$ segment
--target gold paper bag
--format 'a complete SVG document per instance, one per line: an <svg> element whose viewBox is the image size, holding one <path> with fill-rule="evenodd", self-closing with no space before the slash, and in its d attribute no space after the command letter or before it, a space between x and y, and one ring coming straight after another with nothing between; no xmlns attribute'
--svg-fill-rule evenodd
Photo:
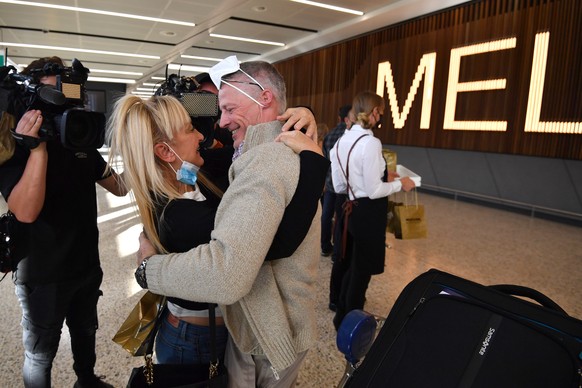
<svg viewBox="0 0 582 388"><path fill-rule="evenodd" d="M382 152L387 165L387 170L390 172L396 172L397 160L397 153L388 149L383 149Z"/></svg>
<svg viewBox="0 0 582 388"><path fill-rule="evenodd" d="M149 343L154 340L152 335L152 331L166 304L166 297L147 291L141 298L132 310L113 338L114 342L120 345L131 354L134 356L140 356L144 355Z"/></svg>
<svg viewBox="0 0 582 388"><path fill-rule="evenodd" d="M415 204L417 205L401 205L395 206L395 224L397 224L396 229L400 228L400 236L395 232L396 238L403 239L410 239L427 238L427 228L425 214L425 210L423 205Z"/></svg>
<svg viewBox="0 0 582 388"><path fill-rule="evenodd" d="M414 204L410 204L408 200L408 194L404 193L404 203L394 203L392 211L393 220L391 220L393 233L397 239L410 239L427 238L427 226L424 206L418 203L418 198L417 191L413 189L414 197Z"/></svg>

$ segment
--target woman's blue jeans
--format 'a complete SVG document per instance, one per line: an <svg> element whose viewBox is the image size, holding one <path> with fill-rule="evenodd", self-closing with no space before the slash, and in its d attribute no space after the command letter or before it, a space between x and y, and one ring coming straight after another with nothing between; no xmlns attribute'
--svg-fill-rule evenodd
<svg viewBox="0 0 582 388"><path fill-rule="evenodd" d="M157 363L164 364L208 364L210 361L210 346L209 327L195 325L179 320L177 328L168 321L168 309L166 309L159 329L156 338L155 351ZM219 360L223 363L228 336L228 332L225 325L216 325L216 349Z"/></svg>

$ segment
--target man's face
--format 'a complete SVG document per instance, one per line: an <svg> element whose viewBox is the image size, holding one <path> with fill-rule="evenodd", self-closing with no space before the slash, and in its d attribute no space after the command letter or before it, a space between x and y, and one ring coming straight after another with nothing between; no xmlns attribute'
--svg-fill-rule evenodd
<svg viewBox="0 0 582 388"><path fill-rule="evenodd" d="M237 90L228 85L223 84L219 91L219 104L221 111L220 127L228 129L231 133L234 142L233 146L236 148L241 144L245 137L248 126L258 124L262 122L262 108L255 102ZM250 88L258 88L258 86L252 85L237 84L237 87L244 88L245 92L255 96L257 91L251 91Z"/></svg>
<svg viewBox="0 0 582 388"><path fill-rule="evenodd" d="M44 76L40 78L40 83L47 85L51 85L56 86L57 84L57 80L55 75L52 75L48 76Z"/></svg>

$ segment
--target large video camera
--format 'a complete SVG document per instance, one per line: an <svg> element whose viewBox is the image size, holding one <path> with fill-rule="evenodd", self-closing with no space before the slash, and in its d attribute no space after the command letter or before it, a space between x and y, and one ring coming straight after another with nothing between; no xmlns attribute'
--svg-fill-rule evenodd
<svg viewBox="0 0 582 388"><path fill-rule="evenodd" d="M85 85L89 72L78 60L74 59L71 67L63 67L53 63L46 64L43 68L30 70L30 74L19 74L13 66L7 66L0 68L0 111L6 111L15 116L18 121L27 110L33 109L40 110L43 116L43 123L39 133L39 139L13 134L17 141L31 147L31 141L43 141L60 140L64 147L74 150L87 150L100 148L104 142L106 118L104 114L84 110L85 94ZM35 82L41 77L55 75L57 80L56 86L39 83Z"/></svg>
<svg viewBox="0 0 582 388"><path fill-rule="evenodd" d="M171 95L175 97L180 101L191 117L193 126L204 136L204 140L200 144L202 148L210 148L213 145L215 125L219 121L218 96L208 91L199 91L200 83L193 77L188 77L171 74L166 79L156 91L154 95Z"/></svg>

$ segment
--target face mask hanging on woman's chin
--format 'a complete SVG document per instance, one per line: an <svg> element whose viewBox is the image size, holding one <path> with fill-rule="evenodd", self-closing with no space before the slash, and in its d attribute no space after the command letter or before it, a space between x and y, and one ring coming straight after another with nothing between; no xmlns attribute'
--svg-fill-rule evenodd
<svg viewBox="0 0 582 388"><path fill-rule="evenodd" d="M176 178L179 182L193 186L194 186L197 180L197 173L199 170L201 168L189 162L182 159L174 150L169 144L164 142L164 143L182 162L180 169L176 171L170 163L168 163L172 169L176 172Z"/></svg>
<svg viewBox="0 0 582 388"><path fill-rule="evenodd" d="M197 180L197 172L201 169L197 166L187 161L183 161L181 167L176 172L176 178L179 182L193 186L194 186Z"/></svg>

